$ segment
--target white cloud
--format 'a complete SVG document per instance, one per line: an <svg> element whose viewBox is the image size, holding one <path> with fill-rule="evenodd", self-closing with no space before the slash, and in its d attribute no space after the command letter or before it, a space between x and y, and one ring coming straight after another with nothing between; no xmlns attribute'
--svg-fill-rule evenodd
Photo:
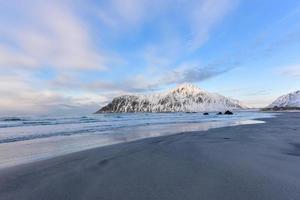
<svg viewBox="0 0 300 200"><path fill-rule="evenodd" d="M204 0L200 1L195 1L198 3L191 4L189 9L191 9L189 13L191 18L191 28L193 32L192 37L190 43L192 49L196 49L202 46L210 37L210 33L221 20L231 11L235 8L237 4L237 0Z"/></svg>
<svg viewBox="0 0 300 200"><path fill-rule="evenodd" d="M30 6L24 8L21 13L24 19L20 19L20 22L12 22L11 28L0 33L6 33L2 37L6 38L16 47L15 54L17 57L17 63L9 63L13 54L3 47L0 53L0 66L5 67L11 67L6 64L15 64L12 66L29 67L33 65L42 67L47 66L58 68L87 69L97 69L101 70L105 69L105 60L104 56L100 54L94 46L91 38L89 34L88 29L82 21L74 14L70 5L66 5L57 1L45 1L41 2L36 2Z"/></svg>
<svg viewBox="0 0 300 200"><path fill-rule="evenodd" d="M161 89L163 87L168 86L174 84L178 84L186 82L195 83L199 82L218 76L231 70L235 68L235 64L222 63L207 65L203 65L196 61L189 63L183 63L180 65L174 67L174 69L170 70L153 71L148 73L147 75L143 74L136 75L134 76L130 76L130 79L126 78L115 82L109 81L102 81L100 80L83 84L67 84L75 82L69 79L65 78L58 80L53 84L58 84L64 86L68 86L71 88L80 88L84 90L102 92L108 92L114 91L117 95L125 93L136 93L147 92Z"/></svg>
<svg viewBox="0 0 300 200"><path fill-rule="evenodd" d="M59 113L63 114L78 113L92 113L98 109L99 105L104 104L107 100L106 96L97 95L87 92L83 92L79 94L73 95L66 95L62 92L53 91L48 89L33 88L31 85L38 84L38 80L28 80L30 77L10 76L0 77L0 92L1 96L0 101L0 115L11 114L52 114Z"/></svg>
<svg viewBox="0 0 300 200"><path fill-rule="evenodd" d="M5 46L1 45L0 46L0 67L15 67L24 66L28 67L33 68L37 66L37 61L32 57L25 54L20 53Z"/></svg>
<svg viewBox="0 0 300 200"><path fill-rule="evenodd" d="M151 19L160 12L162 12L166 5L170 2L169 0L161 1L155 0L151 1L143 0L112 0L104 3L101 8L98 8L95 12L96 14L103 23L119 31L125 28L130 28L142 25L146 21Z"/></svg>
<svg viewBox="0 0 300 200"><path fill-rule="evenodd" d="M237 6L239 0L188 0L184 1L180 0L163 0L165 1L157 0L150 1L144 0L112 0L104 4L105 6L100 8L95 12L98 17L103 23L119 32L134 30L142 26L151 20L156 22L158 26L163 23L162 27L168 26L173 27L172 32L179 32L182 28L180 23L184 22L188 25L191 32L189 36L181 37L181 40L188 40L190 50L194 50L200 47L209 39L211 31ZM174 19L175 15L180 16L180 20ZM165 28L161 28L157 31L167 31Z"/></svg>

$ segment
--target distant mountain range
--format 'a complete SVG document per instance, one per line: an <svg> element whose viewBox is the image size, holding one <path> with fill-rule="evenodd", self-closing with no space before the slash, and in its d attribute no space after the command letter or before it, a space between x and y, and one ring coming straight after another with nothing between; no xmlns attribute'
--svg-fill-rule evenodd
<svg viewBox="0 0 300 200"><path fill-rule="evenodd" d="M146 95L125 95L114 98L110 103L100 109L95 113L103 113L126 112L193 112L216 111L220 111L240 109L244 109L248 108L247 106L238 101L215 93L211 93L203 90L193 85L189 84L183 84L167 92L162 93L158 93Z"/></svg>
<svg viewBox="0 0 300 200"><path fill-rule="evenodd" d="M271 104L264 109L265 110L300 110L300 90L294 92L281 96L277 99Z"/></svg>

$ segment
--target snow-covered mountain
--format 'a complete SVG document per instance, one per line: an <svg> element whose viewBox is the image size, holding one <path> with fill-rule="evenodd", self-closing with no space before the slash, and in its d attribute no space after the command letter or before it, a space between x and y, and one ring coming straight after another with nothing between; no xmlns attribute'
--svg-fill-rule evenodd
<svg viewBox="0 0 300 200"><path fill-rule="evenodd" d="M275 100L272 104L271 104L266 108L287 108L285 109L292 108L300 108L300 90L293 92L286 95L284 95Z"/></svg>
<svg viewBox="0 0 300 200"><path fill-rule="evenodd" d="M243 109L248 107L238 101L233 99L222 96L218 94L212 93L207 92L197 87L190 84L182 84L174 89L164 93L160 93L147 95L125 95L118 97L114 98L110 103L100 109L95 113L112 112L191 112L214 111L223 111L231 109Z"/></svg>

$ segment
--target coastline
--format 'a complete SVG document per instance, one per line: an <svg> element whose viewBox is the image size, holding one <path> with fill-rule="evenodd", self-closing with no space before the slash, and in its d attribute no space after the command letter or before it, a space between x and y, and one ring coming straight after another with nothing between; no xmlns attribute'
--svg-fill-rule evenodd
<svg viewBox="0 0 300 200"><path fill-rule="evenodd" d="M132 200L149 199L249 199L296 199L300 197L300 113L287 112L281 114L274 118L262 119L267 123L261 124L243 125L211 129L207 131L184 133L145 139L87 150L32 163L21 165L0 170L0 199L128 199Z"/></svg>
<svg viewBox="0 0 300 200"><path fill-rule="evenodd" d="M69 117L38 119L31 118L31 119L22 118L18 125L10 122L5 124L6 128L0 128L0 163L0 169L51 158L85 150L126 142L129 142L146 138L169 135L183 132L204 131L209 129L230 126L234 126L244 124L259 123L261 122L253 119L258 118L265 118L272 117L272 114L253 112L238 112L232 116L220 115L213 115L205 116L201 113L191 114L180 113L166 114L167 113L159 114L140 113L134 114L115 114L108 116L89 116ZM32 126L23 125L23 121Z"/></svg>

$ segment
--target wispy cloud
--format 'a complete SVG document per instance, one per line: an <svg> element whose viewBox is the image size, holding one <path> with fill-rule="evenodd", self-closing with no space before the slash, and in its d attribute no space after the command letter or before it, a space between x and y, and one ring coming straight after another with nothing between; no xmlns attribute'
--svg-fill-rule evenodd
<svg viewBox="0 0 300 200"><path fill-rule="evenodd" d="M238 0L189 0L185 1L179 0L164 0L166 1L156 0L151 1L143 0L113 0L104 3L101 7L97 9L93 8L94 12L101 22L116 31L121 32L139 29L144 25L153 21L159 25L159 23L163 23L162 27L169 26L175 34L181 31L183 24L189 28L190 34L183 37L189 50L195 50L202 46L210 37L210 34L214 29L238 4ZM173 19L176 15L180 16L180 20L177 21ZM161 28L162 29L157 31L166 31L165 29Z"/></svg>
<svg viewBox="0 0 300 200"><path fill-rule="evenodd" d="M202 66L193 66L192 64L188 64L187 67L180 67L168 73L163 77L162 82L166 84L176 84L186 82L190 82L190 83L203 81L217 76L221 74L225 73L231 70L235 67L234 65L230 66L222 66L222 64L216 65L211 65L200 67Z"/></svg>
<svg viewBox="0 0 300 200"><path fill-rule="evenodd" d="M0 32L2 38L6 38L6 40L11 42L8 44L2 44L0 59L0 63L2 67L30 67L34 66L41 67L48 66L56 68L87 69L105 69L104 56L99 53L93 45L92 40L88 32L87 31L88 29L80 19L73 13L72 8L69 4L56 1L43 1L28 5L18 14L24 17L17 21L13 21L9 28ZM13 46L14 50L8 49Z"/></svg>
<svg viewBox="0 0 300 200"><path fill-rule="evenodd" d="M203 0L189 6L190 11L189 11L191 19L191 28L193 32L190 43L192 49L196 49L200 47L208 40L210 36L210 32L215 28L217 24L221 22L226 15L230 13L238 4L238 0Z"/></svg>
<svg viewBox="0 0 300 200"><path fill-rule="evenodd" d="M118 95L128 93L135 93L146 92L152 90L158 90L162 85L155 79L148 80L143 75L138 75L129 78L131 79L121 79L117 81L112 81L100 80L84 82L77 81L77 79L72 77L64 76L59 77L51 82L50 83L50 88L56 89L77 90L101 93L111 97L111 94Z"/></svg>
<svg viewBox="0 0 300 200"><path fill-rule="evenodd" d="M289 65L291 66L286 66L279 69L278 70L279 73L285 76L296 77L300 78L300 65Z"/></svg>
<svg viewBox="0 0 300 200"><path fill-rule="evenodd" d="M105 3L106 5L98 9L96 14L97 14L100 20L107 25L113 28L118 28L118 27L122 28L125 27L121 24L123 24L126 26L130 25L134 25L140 23L143 19L144 18L147 1L139 0L141 1L133 0L127 0L123 1L119 0L113 0Z"/></svg>
<svg viewBox="0 0 300 200"><path fill-rule="evenodd" d="M36 67L38 63L37 63L36 59L35 59L29 55L22 53L3 45L0 45L0 68L13 67L21 67L34 68Z"/></svg>
<svg viewBox="0 0 300 200"><path fill-rule="evenodd" d="M0 77L0 94L2 95L0 101L0 105L1 115L6 114L29 114L27 113L36 114L41 114L74 113L78 112L85 113L90 113L96 110L99 105L108 101L107 97L94 94L89 92L84 92L77 95L66 95L61 92L57 92L47 89L32 88L32 85L39 83L35 80L29 80L23 77L17 76L7 76L5 77Z"/></svg>
<svg viewBox="0 0 300 200"><path fill-rule="evenodd" d="M67 76L60 76L51 82L51 86L55 89L61 88L72 90L80 90L93 92L106 93L110 93L114 92L115 94L134 93L139 93L159 90L164 87L174 84L178 84L186 82L192 83L196 83L204 81L213 78L236 68L237 64L235 63L227 63L221 62L203 66L203 65L198 62L192 62L190 63L184 63L180 65L175 67L171 70L155 71L151 72L147 75L143 74L136 75L129 78L124 77L124 78L117 81L111 81L101 80L82 82L76 80L80 79Z"/></svg>

